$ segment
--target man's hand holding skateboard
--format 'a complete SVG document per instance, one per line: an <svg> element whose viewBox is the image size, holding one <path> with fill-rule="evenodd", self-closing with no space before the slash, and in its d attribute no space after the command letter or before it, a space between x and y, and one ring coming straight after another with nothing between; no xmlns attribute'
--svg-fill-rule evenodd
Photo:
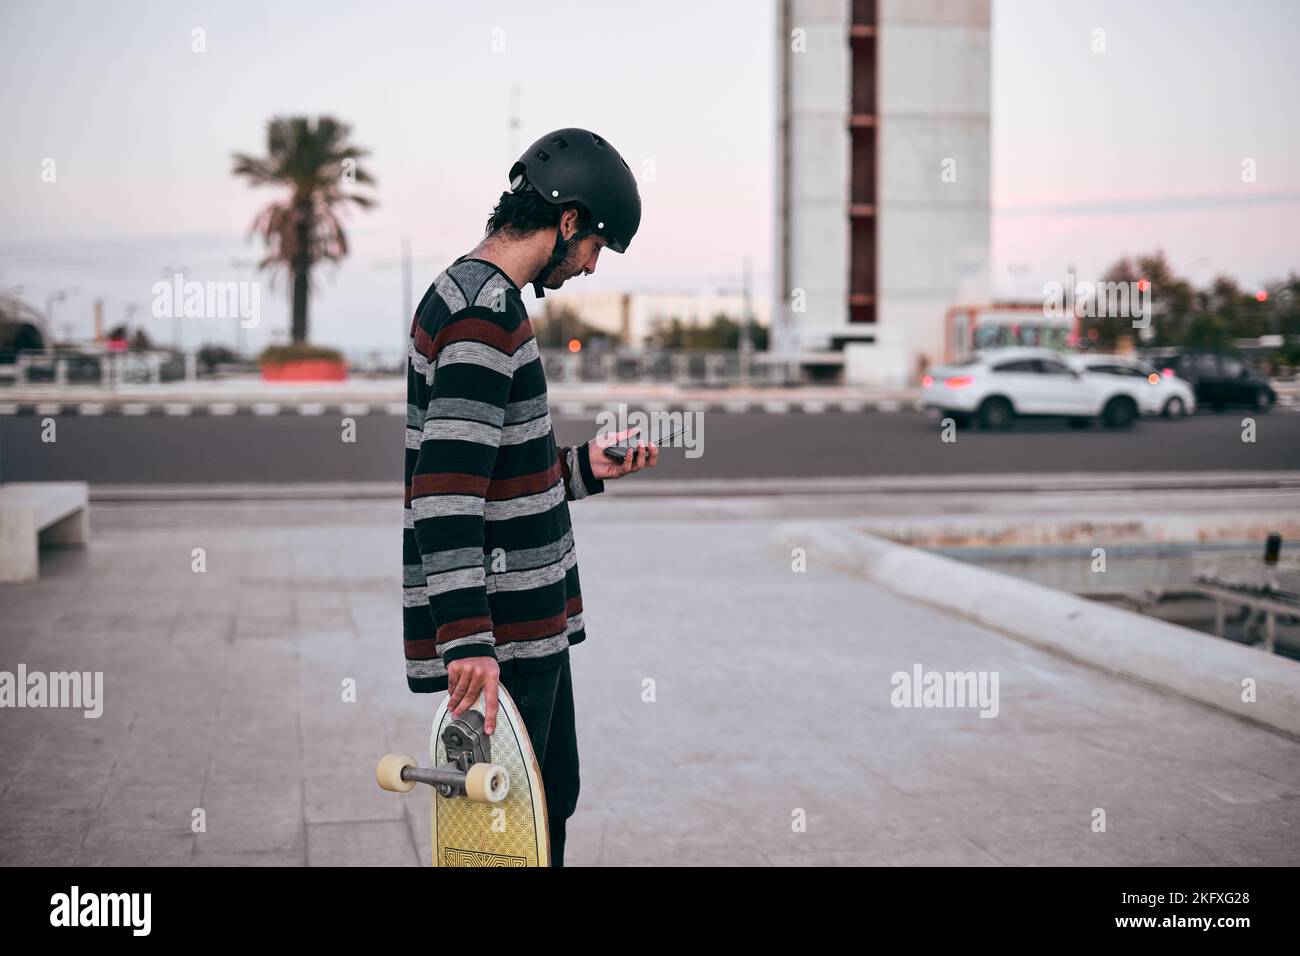
<svg viewBox="0 0 1300 956"><path fill-rule="evenodd" d="M476 656L453 661L448 666L449 709L454 717L459 717L476 702L480 693L485 695L485 717L484 730L489 736L494 732L498 710L498 689L500 685L499 663L494 657ZM620 478L655 465L660 451L655 444L638 440L635 447L628 447L624 460L620 463L603 454L604 450L631 439L640 429L636 427L626 431L597 437L588 443L592 473L601 481Z"/></svg>

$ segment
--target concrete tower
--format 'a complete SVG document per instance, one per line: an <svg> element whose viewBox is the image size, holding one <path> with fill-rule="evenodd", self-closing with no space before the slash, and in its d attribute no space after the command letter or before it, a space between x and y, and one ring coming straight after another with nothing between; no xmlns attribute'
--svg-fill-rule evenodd
<svg viewBox="0 0 1300 956"><path fill-rule="evenodd" d="M774 349L787 352L842 351L846 381L896 386L915 380L921 362L936 362L943 354L944 316L950 305L987 303L990 292L990 133L989 0L778 0L777 149L775 284L772 314Z"/></svg>

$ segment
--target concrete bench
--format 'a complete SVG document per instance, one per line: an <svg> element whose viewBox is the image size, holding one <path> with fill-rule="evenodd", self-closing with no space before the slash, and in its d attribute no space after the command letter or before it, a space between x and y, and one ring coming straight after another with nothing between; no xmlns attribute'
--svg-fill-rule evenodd
<svg viewBox="0 0 1300 956"><path fill-rule="evenodd" d="M13 583L33 580L38 577L39 564L38 545L85 545L89 535L88 485L83 482L14 482L0 485L0 583Z"/></svg>

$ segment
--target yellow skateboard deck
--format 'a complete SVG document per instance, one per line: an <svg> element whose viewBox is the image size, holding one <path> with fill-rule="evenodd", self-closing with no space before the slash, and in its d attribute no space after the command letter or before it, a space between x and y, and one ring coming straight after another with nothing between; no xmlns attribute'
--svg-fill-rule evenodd
<svg viewBox="0 0 1300 956"><path fill-rule="evenodd" d="M497 804L478 803L462 797L444 797L435 790L432 803L433 866L529 867L550 866L546 803L541 775L523 719L505 687L499 688L497 725L490 739L492 763L503 767L509 775L509 790L504 800ZM441 766L449 760L442 734L451 720L445 697L434 718L430 743L430 760L434 766ZM472 709L484 713L485 697L481 694Z"/></svg>
<svg viewBox="0 0 1300 956"><path fill-rule="evenodd" d="M499 688L497 725L490 739L483 731L484 697L482 692L473 707L454 720L449 713L447 697L443 699L434 717L429 747L430 767L420 768L412 755L389 754L381 759L375 771L379 787L396 793L408 793L419 782L432 787L432 862L434 866L466 867L533 867L550 865L546 802L541 773L523 719L507 690Z"/></svg>

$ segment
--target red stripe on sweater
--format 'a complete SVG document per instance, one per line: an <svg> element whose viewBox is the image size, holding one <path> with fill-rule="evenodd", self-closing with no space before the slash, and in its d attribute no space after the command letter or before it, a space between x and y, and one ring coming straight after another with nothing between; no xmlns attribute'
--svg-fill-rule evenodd
<svg viewBox="0 0 1300 956"><path fill-rule="evenodd" d="M487 632L493 630L491 616L477 616L449 622L438 628L436 642L441 644L482 632Z"/></svg>
<svg viewBox="0 0 1300 956"><path fill-rule="evenodd" d="M544 619L509 623L510 624L497 623L494 628L494 635L498 644L520 641L534 640L552 636L564 632L568 614L559 614Z"/></svg>
<svg viewBox="0 0 1300 956"><path fill-rule="evenodd" d="M489 489L490 478L472 474L435 472L435 473L413 475L410 495L412 499L429 495L444 494L459 494L486 497Z"/></svg>
<svg viewBox="0 0 1300 956"><path fill-rule="evenodd" d="M511 478L492 481L488 487L487 499L494 501L504 500L524 495L541 493L553 487L561 476L561 470L557 462L545 470Z"/></svg>
<svg viewBox="0 0 1300 956"><path fill-rule="evenodd" d="M404 654L407 659L435 659L440 656L436 646L436 640L431 638L408 640L404 641Z"/></svg>
<svg viewBox="0 0 1300 956"><path fill-rule="evenodd" d="M436 354L450 343L462 341L473 341L487 344L510 356L533 336L529 323L521 322L514 332L509 332L499 325L489 320L476 318L466 318L450 324L439 331L432 344Z"/></svg>

